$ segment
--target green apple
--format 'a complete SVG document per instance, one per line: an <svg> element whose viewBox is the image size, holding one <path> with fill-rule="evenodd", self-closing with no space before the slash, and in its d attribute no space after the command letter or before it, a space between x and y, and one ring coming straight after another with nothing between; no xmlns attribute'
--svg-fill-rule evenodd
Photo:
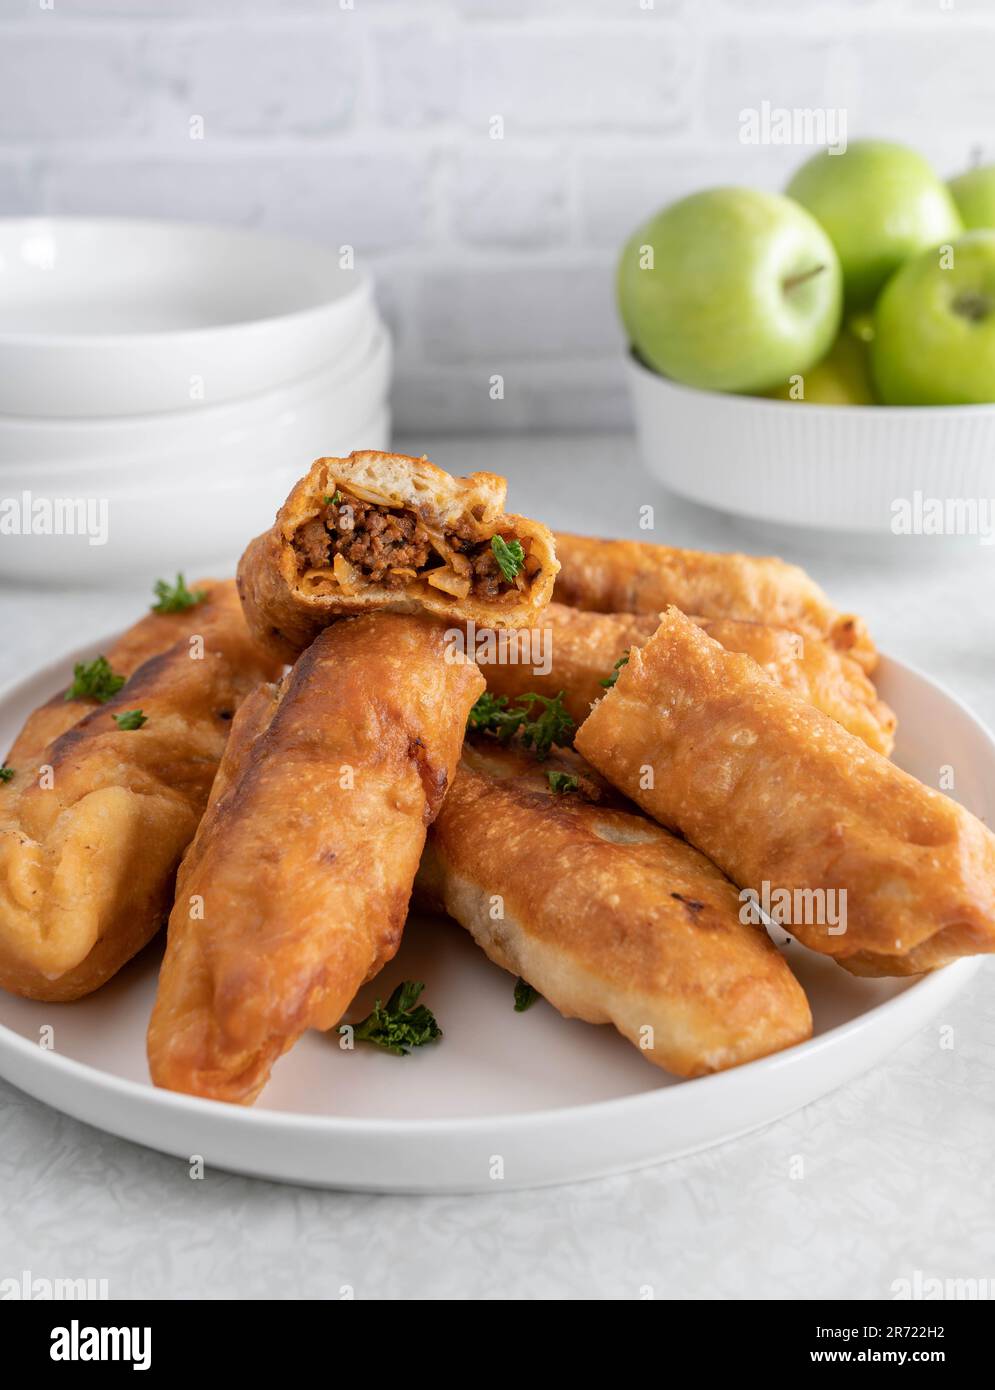
<svg viewBox="0 0 995 1390"><path fill-rule="evenodd" d="M874 333L874 327L873 312L869 310L863 310L849 314L846 319L846 327L859 341L865 344L869 344L873 341Z"/></svg>
<svg viewBox="0 0 995 1390"><path fill-rule="evenodd" d="M772 398L818 404L841 405L864 405L876 403L871 378L868 343L848 327L844 327L825 357L815 366L785 383L769 394Z"/></svg>
<svg viewBox="0 0 995 1390"><path fill-rule="evenodd" d="M651 367L677 381L703 389L758 393L785 380L793 372L804 372L823 357L839 328L842 290L839 263L830 240L808 212L781 195L736 188L720 188L694 194L667 207L636 231L622 251L617 282L620 312L633 347Z"/></svg>
<svg viewBox="0 0 995 1390"><path fill-rule="evenodd" d="M966 229L986 228L995 229L995 164L971 169L950 182L949 187Z"/></svg>
<svg viewBox="0 0 995 1390"><path fill-rule="evenodd" d="M953 240L962 230L961 219L949 190L920 155L902 146L880 141L853 142L841 155L822 151L803 164L790 182L786 192L810 211L829 234L841 260L847 305L856 308L869 306L890 275L905 261L922 250Z"/></svg>
<svg viewBox="0 0 995 1390"><path fill-rule="evenodd" d="M872 355L873 374L882 400L895 405L995 403L995 230L975 230L954 242L949 255L938 249L928 250L903 266L888 283L877 304Z"/></svg>

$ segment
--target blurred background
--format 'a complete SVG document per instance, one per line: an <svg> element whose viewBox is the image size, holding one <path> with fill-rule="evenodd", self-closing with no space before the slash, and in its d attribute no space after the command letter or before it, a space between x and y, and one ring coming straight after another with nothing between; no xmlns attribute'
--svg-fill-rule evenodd
<svg viewBox="0 0 995 1390"><path fill-rule="evenodd" d="M793 146L742 143L741 111L769 106L844 110L848 137L885 136L919 148L943 176L995 155L995 5L979 0L449 0L0 0L0 214L128 215L206 222L301 236L355 250L358 265L374 271L380 305L395 335L394 423L401 433L627 428L631 420L611 278L621 242L641 218L677 196L708 184L737 183L778 190L808 151ZM488 383L495 372L504 378L504 397L494 400Z"/></svg>

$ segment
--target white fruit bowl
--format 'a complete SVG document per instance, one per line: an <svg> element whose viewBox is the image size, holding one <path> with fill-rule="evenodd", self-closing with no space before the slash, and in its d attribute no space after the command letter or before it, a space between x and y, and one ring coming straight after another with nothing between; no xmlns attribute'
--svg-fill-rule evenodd
<svg viewBox="0 0 995 1390"><path fill-rule="evenodd" d="M186 410L241 398L309 374L348 355L353 340L372 315L372 284L360 270L341 268L337 249L228 229L141 220L64 218L0 219L0 414L54 417L113 416Z"/></svg>
<svg viewBox="0 0 995 1390"><path fill-rule="evenodd" d="M869 535L892 533L897 504L921 494L923 499L990 499L995 496L995 405L929 407L831 406L700 391L678 384L646 368L630 355L626 366L642 457L648 470L674 492L693 501L760 522Z"/></svg>

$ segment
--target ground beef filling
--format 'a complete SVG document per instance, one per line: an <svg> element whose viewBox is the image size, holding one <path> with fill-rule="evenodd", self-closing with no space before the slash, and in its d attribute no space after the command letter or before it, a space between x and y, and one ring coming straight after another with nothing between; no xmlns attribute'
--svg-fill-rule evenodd
<svg viewBox="0 0 995 1390"><path fill-rule="evenodd" d="M447 536L447 541L455 553L455 563L458 571L468 576L471 581L471 593L478 598L495 599L513 586L504 577L489 543L480 543L454 533Z"/></svg>
<svg viewBox="0 0 995 1390"><path fill-rule="evenodd" d="M411 570L421 572L443 564L419 518L407 511L381 508L354 498L326 504L323 512L302 525L293 538L300 569L328 569L338 553L375 584L401 588L411 577ZM465 533L450 532L445 538L454 552L453 569L470 580L472 593L479 598L496 598L513 586L504 577L488 542L473 539Z"/></svg>

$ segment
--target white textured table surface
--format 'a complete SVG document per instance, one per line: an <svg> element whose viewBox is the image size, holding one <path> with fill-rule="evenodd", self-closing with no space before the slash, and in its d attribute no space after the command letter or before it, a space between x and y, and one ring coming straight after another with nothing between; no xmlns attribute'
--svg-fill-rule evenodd
<svg viewBox="0 0 995 1390"><path fill-rule="evenodd" d="M0 1276L108 1277L112 1297L337 1297L346 1285L360 1298L623 1298L654 1297L889 1298L892 1281L914 1274L955 1278L995 1278L995 1207L991 1156L995 1146L995 962L987 962L947 1018L937 1019L877 1070L764 1131L711 1151L625 1177L553 1190L455 1198L378 1197L291 1188L214 1172L192 1183L186 1164L114 1139L57 1114L0 1081ZM995 726L995 552L975 547L936 556L928 545L891 546L886 558L777 540L781 554L805 564L839 602L865 614L882 649L929 672ZM511 508L565 529L657 539L700 548L770 550L771 541L669 498L641 473L629 438L406 439L398 447L428 455L455 473L487 468L510 477ZM0 591L0 680L25 672L61 651L133 621L141 596L125 593L6 590ZM656 506L656 534L637 531L638 507ZM940 1048L938 1025L954 1024L954 1048ZM804 1157L804 1178L790 1177L797 1155Z"/></svg>

